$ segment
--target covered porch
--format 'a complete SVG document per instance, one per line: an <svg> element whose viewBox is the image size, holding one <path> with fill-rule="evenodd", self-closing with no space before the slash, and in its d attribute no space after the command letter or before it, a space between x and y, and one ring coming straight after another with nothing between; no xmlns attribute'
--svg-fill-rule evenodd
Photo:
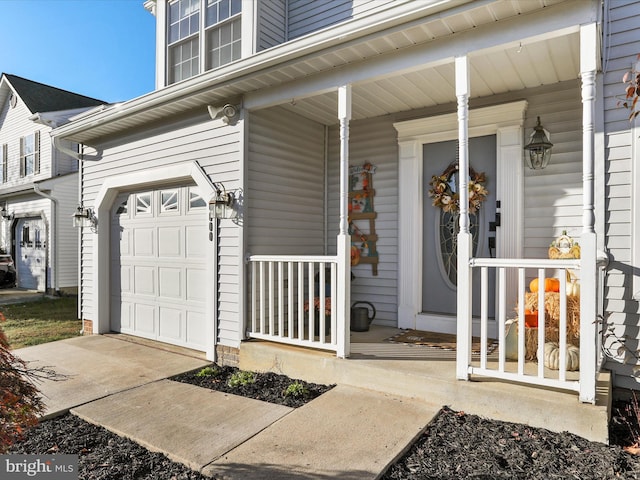
<svg viewBox="0 0 640 480"><path fill-rule="evenodd" d="M455 381L492 377L497 383L522 384L577 394L581 402L597 403L600 357L597 319L600 312L604 259L602 254L604 222L596 192L602 188L603 155L596 146L596 133L602 130L596 115L596 77L599 63L596 3L589 2L548 2L545 8L507 12L510 7L486 4L430 20L421 19L281 68L279 75L293 77L280 85L247 94L243 105L248 111L247 267L245 337L329 352L331 356L368 360L385 342L356 340L350 326L353 301L368 300L382 307L371 334L383 327L449 330L457 336L456 360L446 359L437 373ZM427 183L431 173L424 145L455 141L460 212L456 235L456 272L453 311L434 314L426 307L425 281L439 272L425 268L425 210L431 208ZM570 372L561 361L559 370L550 371L542 361L528 361L525 346L525 296L530 279L559 278L559 358L567 356L567 274L580 277L579 373ZM469 139L484 136L495 138L492 215L500 214L500 222L486 214L484 224L496 223L493 252L476 254L469 222L468 185L473 160ZM360 235L351 228L349 170L367 163L380 164L374 187L376 194L378 275L367 264L352 268L351 248ZM524 165L523 147L541 114L555 144L552 166L546 171L528 171ZM581 247L580 259L549 260L546 249L560 231L569 228ZM539 298L537 358L543 358L546 340L544 296ZM497 351L471 355L472 335L498 340ZM507 325L517 332L517 359L507 360ZM413 358L410 370L430 367L435 359ZM408 352L394 345L389 352L395 362ZM497 14L508 28L495 29L491 19ZM251 341L242 344L241 356L254 345ZM467 30L456 22L474 23Z"/></svg>

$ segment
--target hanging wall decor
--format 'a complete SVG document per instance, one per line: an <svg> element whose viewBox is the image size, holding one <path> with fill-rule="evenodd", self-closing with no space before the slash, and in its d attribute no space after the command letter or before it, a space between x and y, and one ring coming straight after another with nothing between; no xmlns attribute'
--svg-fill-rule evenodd
<svg viewBox="0 0 640 480"><path fill-rule="evenodd" d="M352 237L351 258L352 267L359 264L371 264L373 275L378 275L377 267L379 260L376 244L378 238L375 229L375 221L377 214L374 209L374 201L375 191L373 187L373 176L376 170L375 166L367 162L363 166L351 167L349 171L349 233Z"/></svg>

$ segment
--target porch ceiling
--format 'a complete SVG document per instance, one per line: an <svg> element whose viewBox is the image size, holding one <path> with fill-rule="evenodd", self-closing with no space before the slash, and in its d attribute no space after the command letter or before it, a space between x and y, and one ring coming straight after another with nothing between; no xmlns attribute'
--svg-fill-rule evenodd
<svg viewBox="0 0 640 480"><path fill-rule="evenodd" d="M455 102L453 57L462 53L469 54L472 97L483 97L577 78L579 73L579 25L595 19L596 2L592 0L528 0L519 2L508 0L454 0L442 2L412 0L398 3L370 17L352 20L262 52L258 54L130 101L81 118L54 131L54 135L89 144L95 139L116 134L147 123L161 121L186 111L227 103L230 99L244 97L246 108L253 109L279 105L324 124L337 123L337 103L336 86L349 81L353 86L353 119L360 119Z"/></svg>
<svg viewBox="0 0 640 480"><path fill-rule="evenodd" d="M579 33L572 32L565 35L530 43L520 43L502 48L469 56L471 94L472 98L486 97L579 78ZM453 61L443 64L425 67L392 75L375 78L352 84L352 118L356 120L380 116L388 114L455 103L455 74ZM329 125L337 123L337 92L327 92L320 95L304 98L293 98L282 107L321 123Z"/></svg>

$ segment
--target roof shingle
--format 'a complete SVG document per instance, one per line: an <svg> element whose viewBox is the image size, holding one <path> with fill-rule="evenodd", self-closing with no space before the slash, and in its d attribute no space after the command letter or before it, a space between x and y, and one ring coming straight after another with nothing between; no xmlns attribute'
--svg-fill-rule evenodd
<svg viewBox="0 0 640 480"><path fill-rule="evenodd" d="M3 75L8 81L32 113L40 112L47 112L97 106L109 103L103 101L78 94L40 83L14 75L5 73Z"/></svg>

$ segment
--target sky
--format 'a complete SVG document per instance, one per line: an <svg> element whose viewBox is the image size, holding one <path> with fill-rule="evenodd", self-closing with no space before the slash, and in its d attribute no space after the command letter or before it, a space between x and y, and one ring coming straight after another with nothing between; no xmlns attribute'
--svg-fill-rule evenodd
<svg viewBox="0 0 640 480"><path fill-rule="evenodd" d="M111 103L129 100L154 90L155 84L155 17L143 7L144 0L0 0L0 72L11 74Z"/></svg>

